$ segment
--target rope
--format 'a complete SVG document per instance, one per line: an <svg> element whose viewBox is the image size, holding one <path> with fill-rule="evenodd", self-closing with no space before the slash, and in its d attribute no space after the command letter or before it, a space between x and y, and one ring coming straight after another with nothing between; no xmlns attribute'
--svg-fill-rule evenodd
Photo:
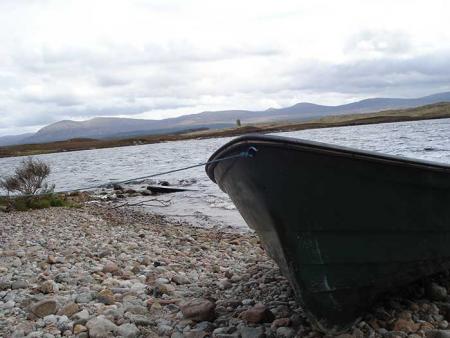
<svg viewBox="0 0 450 338"><path fill-rule="evenodd" d="M119 184L123 184L139 180L147 179L172 173L186 170L201 166L203 166L233 159L242 158L253 158L258 150L254 147L250 147L245 151L241 152L238 154L209 161L189 166L171 170L163 172L159 172L154 174L128 179L120 181L116 181L105 183L98 185L87 186L75 189L70 190L53 192L43 193L32 195L20 195L21 197L36 196L41 196L50 195L54 193L61 193L65 194L69 193L82 191L95 189L104 188L110 185ZM1 197L9 197L6 195L2 195Z"/></svg>

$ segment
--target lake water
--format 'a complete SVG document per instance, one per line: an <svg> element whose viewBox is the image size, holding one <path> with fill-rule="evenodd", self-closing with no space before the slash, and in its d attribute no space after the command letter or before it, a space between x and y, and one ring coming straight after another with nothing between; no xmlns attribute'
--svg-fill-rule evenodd
<svg viewBox="0 0 450 338"><path fill-rule="evenodd" d="M205 162L216 149L232 138L181 141L135 146L40 155L35 157L46 161L51 165L52 171L49 181L56 184L56 191L68 190L120 180L130 179ZM450 164L450 119L431 120L359 126L318 129L281 133L277 134L293 137L335 144L396 155L401 155L413 158L430 160ZM185 192L159 196L158 199L165 202L166 207L155 201L148 202L145 208L153 212L160 213L184 220L200 226L217 225L236 228L246 228L245 223L226 194L222 193L219 188L208 179L202 166L191 169L166 175L144 183L156 183L160 180L168 181L172 185L182 185L193 190ZM0 177L11 173L23 158L2 158L0 162ZM142 186L144 182L134 185L137 187ZM144 198L140 197L134 200L139 201Z"/></svg>

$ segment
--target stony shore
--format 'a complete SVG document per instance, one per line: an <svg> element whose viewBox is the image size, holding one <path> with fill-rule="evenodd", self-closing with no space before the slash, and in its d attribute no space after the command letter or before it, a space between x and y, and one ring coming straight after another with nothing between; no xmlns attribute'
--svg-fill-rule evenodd
<svg viewBox="0 0 450 338"><path fill-rule="evenodd" d="M276 266L266 255L257 237L251 233L239 233L228 230L198 228L127 208L111 209L108 203L94 202L79 208L56 208L23 212L0 213L0 337L144 337L201 338L326 337L310 327L294 297L292 290ZM440 338L450 337L450 299L447 294L450 278L438 275L433 281L404 288L400 293L388 296L347 333L341 334L339 338L364 337L419 337Z"/></svg>

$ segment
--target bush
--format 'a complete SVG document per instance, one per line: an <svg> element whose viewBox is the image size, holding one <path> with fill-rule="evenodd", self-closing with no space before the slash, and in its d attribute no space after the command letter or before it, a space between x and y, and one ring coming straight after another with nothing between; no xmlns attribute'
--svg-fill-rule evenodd
<svg viewBox="0 0 450 338"><path fill-rule="evenodd" d="M45 180L49 175L51 171L49 165L42 161L34 159L30 157L22 161L21 166L15 169L15 174L0 180L0 188L5 189L8 193L14 193L16 192L27 196L45 193L49 193L53 191L54 187L55 186L49 187Z"/></svg>
<svg viewBox="0 0 450 338"><path fill-rule="evenodd" d="M72 202L67 200L64 196L60 196L51 194L50 195L30 196L12 196L7 199L0 199L0 206L3 211L7 212L12 210L19 211L26 211L32 209L42 209L52 207L78 207L78 205Z"/></svg>

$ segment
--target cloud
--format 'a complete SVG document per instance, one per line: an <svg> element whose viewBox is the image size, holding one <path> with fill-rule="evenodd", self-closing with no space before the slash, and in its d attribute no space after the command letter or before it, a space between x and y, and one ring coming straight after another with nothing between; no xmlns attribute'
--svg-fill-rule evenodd
<svg viewBox="0 0 450 338"><path fill-rule="evenodd" d="M91 0L45 0L36 4L32 2L6 0L0 3L0 134L14 130L18 132L64 119L85 119L97 116L123 116L146 118L163 118L207 110L240 109L267 109L268 105L279 107L302 101L311 101L324 104L338 104L350 100L376 96L418 96L449 89L449 59L450 24L444 15L450 9L446 1L432 0L426 4L400 0L394 3L387 0L371 3L349 0L334 2L322 0L302 2L287 0L281 4L273 0L249 1L206 2L198 0L150 1L137 0L121 1ZM408 15L403 14L407 4Z"/></svg>

